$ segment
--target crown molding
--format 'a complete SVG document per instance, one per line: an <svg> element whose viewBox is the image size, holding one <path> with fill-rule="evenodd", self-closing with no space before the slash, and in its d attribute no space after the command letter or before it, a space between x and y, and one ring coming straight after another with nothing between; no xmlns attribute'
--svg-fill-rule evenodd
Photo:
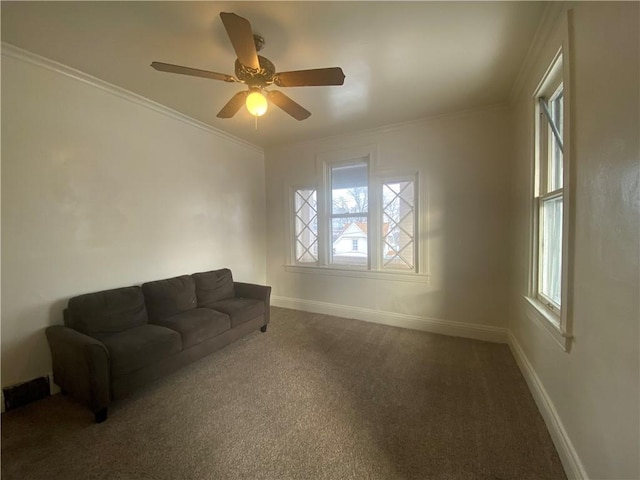
<svg viewBox="0 0 640 480"><path fill-rule="evenodd" d="M560 15L567 7L565 2L548 2L545 8L541 19L539 23L530 46L509 94L509 104L512 105L516 102L518 97L523 89L547 39L555 26Z"/></svg>
<svg viewBox="0 0 640 480"><path fill-rule="evenodd" d="M64 75L73 79L90 85L113 95L149 109L204 131L221 139L229 141L263 154L263 148L232 135L147 98L63 64L41 56L8 43L1 42L1 53L3 57L11 58Z"/></svg>

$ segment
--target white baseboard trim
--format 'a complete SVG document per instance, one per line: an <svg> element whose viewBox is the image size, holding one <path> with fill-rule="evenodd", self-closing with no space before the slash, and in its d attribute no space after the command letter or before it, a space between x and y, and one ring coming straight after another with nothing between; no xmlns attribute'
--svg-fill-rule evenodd
<svg viewBox="0 0 640 480"><path fill-rule="evenodd" d="M308 300L277 296L271 296L271 305L278 307L349 318L376 323L451 336L462 337L498 343L508 343L508 329L502 328L436 319L413 315L382 311Z"/></svg>
<svg viewBox="0 0 640 480"><path fill-rule="evenodd" d="M551 399L514 335L509 330L508 335L508 343L515 359L541 413L557 450L566 473L569 479L584 480L589 478L579 457L567 433Z"/></svg>

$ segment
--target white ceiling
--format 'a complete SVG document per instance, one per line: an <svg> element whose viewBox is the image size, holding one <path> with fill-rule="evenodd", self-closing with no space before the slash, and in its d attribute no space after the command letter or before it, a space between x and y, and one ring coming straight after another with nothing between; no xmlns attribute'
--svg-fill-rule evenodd
<svg viewBox="0 0 640 480"><path fill-rule="evenodd" d="M372 128L441 114L471 109L506 101L531 43L546 2L13 2L1 1L2 41L67 65L155 101L254 144L265 146ZM254 31L264 37L267 45L260 53L271 60L279 71L341 66L347 77L343 86L281 88L283 92L313 113L309 119L299 122L272 106L254 129L254 120L244 108L232 119L220 119L215 116L232 95L245 87L241 85L154 71L149 65L153 60L232 74L235 56L219 16L222 11L237 13L250 21Z"/></svg>

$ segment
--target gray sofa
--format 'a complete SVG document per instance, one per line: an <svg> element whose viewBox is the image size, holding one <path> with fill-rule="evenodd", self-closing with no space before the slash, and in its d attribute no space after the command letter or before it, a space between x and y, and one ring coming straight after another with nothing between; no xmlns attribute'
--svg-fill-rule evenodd
<svg viewBox="0 0 640 480"><path fill-rule="evenodd" d="M253 284L234 282L229 268L144 283L141 287L133 286L82 295L70 299L64 313L64 325L48 326L46 333L52 356L54 382L67 394L87 404L92 410L98 423L106 420L109 403L125 396L142 385L157 379L215 351L256 329L265 332L268 325L271 287Z"/></svg>

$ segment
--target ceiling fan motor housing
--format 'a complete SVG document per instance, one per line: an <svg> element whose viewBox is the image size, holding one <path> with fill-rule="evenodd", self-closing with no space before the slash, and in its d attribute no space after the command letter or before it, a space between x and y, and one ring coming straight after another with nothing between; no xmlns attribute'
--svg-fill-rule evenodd
<svg viewBox="0 0 640 480"><path fill-rule="evenodd" d="M255 70L243 65L240 61L236 59L235 66L235 72L237 79L251 87L257 87L262 88L272 84L275 71L275 66L271 61L264 57L258 55L260 69Z"/></svg>

